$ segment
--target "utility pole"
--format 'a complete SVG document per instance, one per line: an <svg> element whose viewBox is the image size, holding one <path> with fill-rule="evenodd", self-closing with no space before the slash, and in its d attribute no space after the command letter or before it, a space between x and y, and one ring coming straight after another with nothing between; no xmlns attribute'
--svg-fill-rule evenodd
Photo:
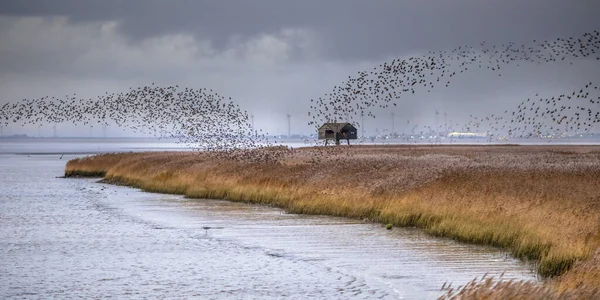
<svg viewBox="0 0 600 300"><path fill-rule="evenodd" d="M92 138L92 131L93 127L91 124L90 126L89 130L90 128L89 137Z"/></svg>
<svg viewBox="0 0 600 300"><path fill-rule="evenodd" d="M42 138L41 137L41 126L43 125L39 124L38 127L38 137Z"/></svg>
<svg viewBox="0 0 600 300"><path fill-rule="evenodd" d="M53 127L53 137L56 138L57 136L56 124L54 124Z"/></svg>
<svg viewBox="0 0 600 300"><path fill-rule="evenodd" d="M288 123L288 139L291 135L291 114L289 113L289 109L287 113Z"/></svg>
<svg viewBox="0 0 600 300"><path fill-rule="evenodd" d="M448 112L444 111L444 118L445 126L445 130L446 136L449 132L448 133L447 119L447 113Z"/></svg>
<svg viewBox="0 0 600 300"><path fill-rule="evenodd" d="M364 133L364 113L361 113L361 138L364 138L365 134Z"/></svg>
<svg viewBox="0 0 600 300"><path fill-rule="evenodd" d="M4 126L2 125L0 125L0 137L3 136L3 130Z"/></svg>
<svg viewBox="0 0 600 300"><path fill-rule="evenodd" d="M251 122L251 129L254 135L255 137L256 135L256 133L254 127L255 129L254 124L254 116L251 112L250 116Z"/></svg>
<svg viewBox="0 0 600 300"><path fill-rule="evenodd" d="M394 136L395 130L395 113L393 112L391 112L392 125L391 136Z"/></svg>
<svg viewBox="0 0 600 300"><path fill-rule="evenodd" d="M434 132L436 135L436 144L439 140L439 132L438 121L439 113L436 109L435 112L435 125L436 127Z"/></svg>

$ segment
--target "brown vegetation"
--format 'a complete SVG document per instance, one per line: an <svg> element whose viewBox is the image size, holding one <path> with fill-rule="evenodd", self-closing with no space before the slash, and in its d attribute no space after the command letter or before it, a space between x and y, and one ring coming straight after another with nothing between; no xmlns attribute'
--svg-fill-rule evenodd
<svg viewBox="0 0 600 300"><path fill-rule="evenodd" d="M450 237L461 241L501 246L520 258L536 260L540 275L553 278L540 285L525 283L498 283L488 280L472 284L453 297L484 298L486 289L495 291L532 298L536 295L550 295L555 298L592 297L600 286L599 253L600 245L600 147L584 146L354 146L350 147L331 147L325 151L315 148L297 149L277 162L246 162L212 158L204 154L185 152L156 152L101 155L70 161L66 167L66 176L104 174L105 178L155 192L182 194L192 198L217 198L279 206L293 213L323 214L359 218L396 226L417 226L434 235ZM312 163L318 155L320 163ZM262 151L288 151L279 149Z"/></svg>

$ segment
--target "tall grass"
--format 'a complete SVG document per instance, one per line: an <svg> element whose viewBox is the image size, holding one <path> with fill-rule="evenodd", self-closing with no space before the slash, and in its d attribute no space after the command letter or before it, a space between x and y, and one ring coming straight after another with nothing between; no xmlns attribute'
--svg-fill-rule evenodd
<svg viewBox="0 0 600 300"><path fill-rule="evenodd" d="M519 258L536 260L538 273L545 277L561 277L550 281L550 290L557 291L572 290L582 286L600 286L600 271L587 264L600 254L593 254L600 246L600 147L584 146L439 146L352 146L327 149L327 156L318 148L299 149L276 163L249 163L211 158L199 153L137 153L101 155L68 162L64 175L102 174L106 179L141 188L147 191L181 194L191 198L216 198L278 206L295 213L320 214L366 219L396 226L416 226L433 235L449 237L465 242L493 245L505 248ZM319 164L308 163L316 156L323 158ZM526 288L530 285L514 285L511 289Z"/></svg>
<svg viewBox="0 0 600 300"><path fill-rule="evenodd" d="M533 300L565 300L600 299L600 287L596 286L582 286L576 289L559 291L553 288L549 285L542 285L531 282L517 281L505 281L484 276L483 278L474 280L464 286L454 288L450 286L442 288L447 292L439 298L440 300L461 299L472 299L503 300L507 299L516 300L522 299Z"/></svg>

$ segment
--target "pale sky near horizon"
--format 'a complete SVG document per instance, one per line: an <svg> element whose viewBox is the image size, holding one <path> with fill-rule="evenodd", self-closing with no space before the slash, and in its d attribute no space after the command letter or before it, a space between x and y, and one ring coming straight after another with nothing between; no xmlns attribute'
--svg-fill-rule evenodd
<svg viewBox="0 0 600 300"><path fill-rule="evenodd" d="M388 60L466 45L475 46L484 41L491 44L520 43L574 36L600 29L600 1L528 0L483 1L473 0L439 1L428 0L380 1L335 0L327 1L305 0L208 1L114 0L102 1L80 0L5 0L0 3L0 104L49 95L56 96L75 93L86 97L127 91L129 87L143 86L152 83L214 89L223 96L229 97L256 116L256 126L276 134L287 132L287 110L292 114L292 132L310 133L307 112L310 99L324 95L347 78ZM402 99L395 111L398 124L410 119L414 123L431 124L434 110L444 110L454 120L463 120L469 113L484 114L505 109L536 93L553 95L572 90L592 80L600 85L600 62L582 59L571 64L557 63L508 68L502 79L485 72L471 72L456 79L452 86ZM365 128L369 131L389 126L389 110L380 112L377 119L367 121ZM11 128L7 132L37 134L37 128ZM77 134L85 131L65 125L61 132ZM52 134L49 125L43 134Z"/></svg>

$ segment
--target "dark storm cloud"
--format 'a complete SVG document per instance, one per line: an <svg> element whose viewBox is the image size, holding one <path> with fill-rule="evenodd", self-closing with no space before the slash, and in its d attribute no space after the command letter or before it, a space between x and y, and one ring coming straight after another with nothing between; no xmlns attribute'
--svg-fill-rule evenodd
<svg viewBox="0 0 600 300"><path fill-rule="evenodd" d="M485 40L499 43L512 41L519 42L577 34L600 27L600 1L590 0L571 1L557 0L526 0L485 1L475 0L447 1L410 0L406 1L387 0L373 1L345 0L326 1L316 0L292 1L270 0L203 1L185 0L173 1L151 0L108 0L102 1L60 0L56 1L34 0L11 0L0 3L0 11L5 14L25 16L65 15L75 22L114 20L122 21L122 30L131 37L139 39L158 35L183 32L210 39L218 47L223 47L232 35L254 35L258 33L277 31L281 28L310 28L320 32L329 43L328 56L335 59L360 59L399 54L422 50L436 50L465 44L473 45Z"/></svg>

